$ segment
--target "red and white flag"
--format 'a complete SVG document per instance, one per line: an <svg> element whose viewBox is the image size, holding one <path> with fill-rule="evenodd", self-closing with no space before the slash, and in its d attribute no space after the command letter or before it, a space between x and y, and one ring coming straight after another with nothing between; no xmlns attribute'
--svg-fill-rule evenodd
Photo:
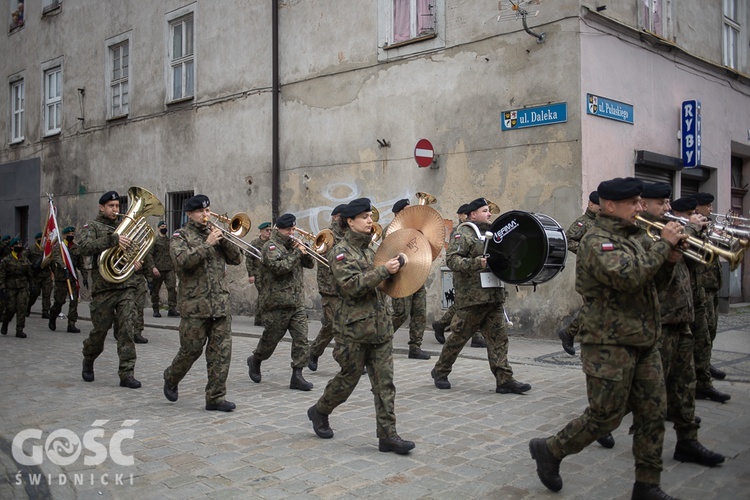
<svg viewBox="0 0 750 500"><path fill-rule="evenodd" d="M41 245L44 253L43 262L52 257L52 253L55 247L54 244L58 242L64 266L68 271L70 276L74 281L76 285L76 293L80 288L77 273L75 268L67 246L60 237L60 232L56 217L56 211L50 195L49 202L49 214L43 235ZM73 291L69 288L72 300Z"/></svg>

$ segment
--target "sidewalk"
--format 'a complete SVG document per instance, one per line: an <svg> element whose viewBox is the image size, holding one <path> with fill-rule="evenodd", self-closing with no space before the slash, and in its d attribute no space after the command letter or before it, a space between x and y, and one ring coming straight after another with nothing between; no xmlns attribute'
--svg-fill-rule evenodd
<svg viewBox="0 0 750 500"><path fill-rule="evenodd" d="M81 343L90 328L88 303L79 304L81 334L64 333L65 320L58 321L58 332L51 332L37 310L27 320L27 340L11 336L0 337L0 498L212 498L459 498L556 498L629 499L634 477L628 416L614 433L616 447L608 451L595 443L577 455L566 458L560 468L565 488L557 494L548 491L538 480L527 446L529 439L554 433L586 407L584 379L578 358L565 355L557 341L511 337L510 360L517 379L532 384L533 389L524 396L496 394L484 350L466 347L451 373L452 390L436 390L429 374L440 348L431 331L426 332L422 348L434 355L428 362L406 358L408 330L401 328L393 341L398 432L418 447L408 456L378 452L372 399L367 378L362 380L350 399L330 416L334 439L317 439L305 414L338 369L328 350L320 359L318 372L303 372L316 387L310 392L290 391L290 343L286 337L271 359L262 363L263 381L259 385L249 381L245 360L255 347L262 330L246 317L233 318L233 357L228 384L228 398L238 405L233 413L204 411L205 359L200 358L181 385L179 402L169 403L162 394L162 373L177 352L179 318L153 318L146 309L146 345L138 345L136 376L144 386L135 391L118 387L116 348L110 336L96 366L96 382L81 381ZM714 364L729 373L727 379L714 384L733 397L726 405L697 400L697 414L703 418L699 437L704 446L727 455L727 463L712 469L673 461L674 431L668 425L664 448L663 489L681 498L707 500L750 496L750 308L736 308L720 318L720 331L714 347ZM20 466L12 459L11 442L24 429L39 429L41 436L26 440L24 454L31 456L33 444L39 448L42 465ZM82 437L98 432L99 447ZM310 322L310 339L316 336L320 323Z"/></svg>

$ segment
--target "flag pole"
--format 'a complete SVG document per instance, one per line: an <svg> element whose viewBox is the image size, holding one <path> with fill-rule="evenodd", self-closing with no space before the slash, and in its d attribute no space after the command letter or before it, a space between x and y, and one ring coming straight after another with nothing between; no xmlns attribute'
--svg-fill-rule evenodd
<svg viewBox="0 0 750 500"><path fill-rule="evenodd" d="M57 238L62 259L64 267L68 270L68 274L70 274L70 270L67 268L67 264L64 251L62 247L65 244L63 239L61 237L61 230L59 226L54 208L51 197L50 198L51 211L54 222L55 227L57 231ZM74 297L71 284L70 282L70 278L66 278L66 281L69 293L69 297L71 301L75 300Z"/></svg>

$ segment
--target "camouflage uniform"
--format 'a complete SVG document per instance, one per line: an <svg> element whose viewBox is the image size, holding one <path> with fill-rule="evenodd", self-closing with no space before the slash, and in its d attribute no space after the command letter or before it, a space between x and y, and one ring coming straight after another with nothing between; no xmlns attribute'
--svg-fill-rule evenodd
<svg viewBox="0 0 750 500"><path fill-rule="evenodd" d="M172 263L169 251L169 237L160 234L155 237L155 241L150 253L153 260L153 265L159 272L160 276L153 276L151 269L149 269L152 285L151 294L151 301L154 312L158 312L160 305L160 291L163 282L166 286L168 298L167 302L169 311L176 311L177 304L176 277L172 267Z"/></svg>
<svg viewBox="0 0 750 500"><path fill-rule="evenodd" d="M707 303L704 285L704 279L707 265L691 260L686 263L690 271L693 294L693 300L695 308L695 317L690 326L694 339L694 360L696 376L696 390L706 390L713 387L709 369L712 345L707 317Z"/></svg>
<svg viewBox="0 0 750 500"><path fill-rule="evenodd" d="M331 269L341 297L334 315L336 345L332 354L342 369L327 384L323 394L316 405L318 411L327 415L348 399L359 381L366 366L370 380L376 411L377 438L388 438L396 436L395 397L395 387L393 381L392 339L393 335L391 316L386 298L377 286L391 275L384 265L373 268L374 250L370 247L371 235L346 230L343 239L329 252Z"/></svg>
<svg viewBox="0 0 750 500"><path fill-rule="evenodd" d="M596 217L596 213L587 208L584 214L577 218L569 227L565 233L567 241L568 251L577 254L581 239L594 224ZM573 339L578 333L580 327L579 320L580 309L576 314L571 323L563 330Z"/></svg>
<svg viewBox="0 0 750 500"><path fill-rule="evenodd" d="M12 251L0 261L0 289L5 290L5 306L2 318L3 328L6 329L8 324L15 314L16 318L16 333L22 333L25 326L26 314L28 303L30 282L32 277L31 272L31 266L29 261L23 253L17 257Z"/></svg>
<svg viewBox="0 0 750 500"><path fill-rule="evenodd" d="M426 324L426 290L424 285L412 295L401 298L397 298L392 300L393 312L393 328L395 332L405 321L407 317L411 318L409 324L409 341L408 343L410 348L417 348L421 347L423 337Z"/></svg>
<svg viewBox="0 0 750 500"><path fill-rule="evenodd" d="M309 357L308 329L307 318L303 305L303 268L313 269L315 263L311 255L304 255L294 247L296 241L273 230L270 238L263 247L263 261L261 269L262 282L264 287L260 300L264 329L260 340L253 354L257 360L263 361L270 358L281 339L288 330L292 338L291 367L296 370L307 366Z"/></svg>
<svg viewBox="0 0 750 500"><path fill-rule="evenodd" d="M701 380L700 387L705 388L711 385L705 383L707 374L710 380L711 352L717 331L719 294L718 294L722 284L722 273L720 259L717 256L709 266L701 266L702 270L698 278L703 287L703 293L705 297L704 303L706 320L706 327L708 331L708 338L703 337L700 342L696 342L694 355L696 366L696 373L700 375Z"/></svg>
<svg viewBox="0 0 750 500"><path fill-rule="evenodd" d="M480 262L484 249L484 243L478 239L472 228L464 226L454 232L446 252L446 261L453 274L457 310L451 324L452 334L447 338L433 372L433 378L438 379L449 375L460 352L475 331L480 330L487 343L489 365L498 386L513 381L513 372L507 360L508 346L508 338L503 310L506 293L504 288L482 288L479 274L482 269ZM489 224L477 223L480 232L489 230Z"/></svg>
<svg viewBox="0 0 750 500"><path fill-rule="evenodd" d="M59 246L57 242L52 249L52 257L46 261L43 268L51 270L54 276L54 300L49 310L50 318L56 318L61 313L63 305L70 296L72 290L72 298L69 303L67 318L68 322L68 326L74 328L78 317L78 313L77 309L79 297L79 286L77 281L77 277L72 276L65 266ZM66 242L71 259L76 270L81 269L83 259L80 254L78 246L71 242L70 244ZM70 285L70 290L68 287L68 282Z"/></svg>
<svg viewBox="0 0 750 500"><path fill-rule="evenodd" d="M148 292L148 283L153 277L153 269L155 266L154 260L149 252L145 257L140 270L135 272L135 277L138 283L135 291L134 300L135 308L134 312L135 314L133 323L134 329L133 334L138 335L142 333L144 329L144 309L146 306L146 299Z"/></svg>
<svg viewBox="0 0 750 500"><path fill-rule="evenodd" d="M636 481L658 485L662 466L662 452L666 406L666 389L660 356L657 347L661 324L657 287L664 288L672 273L659 272L672 249L671 244L663 240L654 243L649 251L644 250L635 237L641 229L621 219L599 214L592 229L581 239L576 268L576 289L585 300L580 315L581 328L579 333L583 370L586 375L589 405L581 416L571 421L559 432L545 441L555 460L577 453L597 439L616 429L629 409L633 412L635 471Z"/></svg>
<svg viewBox="0 0 750 500"><path fill-rule="evenodd" d="M52 273L46 269L42 269L41 264L43 256L43 251L38 244L34 243L26 254L31 264L32 278L28 309L29 312L41 293L42 301L42 318L48 317L51 304L51 298L53 286Z"/></svg>
<svg viewBox="0 0 750 500"><path fill-rule="evenodd" d="M321 328L310 347L310 358L317 358L321 356L335 335L334 314L339 302L339 297L334 278L330 268L318 264L317 271L317 276L318 290L321 296L321 302L323 314L321 320ZM328 228L333 232L334 238L333 247L341 240L343 235L341 227L336 222ZM331 250L326 257L327 257L330 264Z"/></svg>
<svg viewBox="0 0 750 500"><path fill-rule="evenodd" d="M134 296L138 278L132 276L121 283L112 283L104 279L99 270L98 257L102 252L119 244L119 236L114 233L118 223L99 214L96 219L88 222L83 229L81 242L78 247L79 256L93 256L90 313L93 327L87 339L83 341L83 360L92 364L103 351L105 339L108 331L114 324L118 332L116 339L119 361L118 372L121 382L129 377L133 377L136 360L136 353L133 337Z"/></svg>
<svg viewBox="0 0 750 500"><path fill-rule="evenodd" d="M260 306L261 300L261 296L264 290L263 278L261 272L262 260L251 256L246 255L245 260L248 277L255 277L254 285L258 294L255 310L254 323L255 326L262 326L263 324L262 315ZM261 251L267 241L258 237L249 244Z"/></svg>
<svg viewBox="0 0 750 500"><path fill-rule="evenodd" d="M224 238L214 245L206 243L210 230L209 226L190 221L185 226L174 233L170 241L170 256L179 279L178 302L180 313L180 347L170 366L164 372L164 380L168 386L176 387L202 353L205 344L208 381L206 387L206 404L223 403L226 395L226 381L230 366L232 345L231 328L230 294L226 286L225 265L239 265L242 261L242 251Z"/></svg>

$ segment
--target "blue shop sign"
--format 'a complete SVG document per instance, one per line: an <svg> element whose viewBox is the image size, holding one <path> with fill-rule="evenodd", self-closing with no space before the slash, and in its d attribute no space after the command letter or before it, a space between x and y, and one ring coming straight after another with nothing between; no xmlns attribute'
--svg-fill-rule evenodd
<svg viewBox="0 0 750 500"><path fill-rule="evenodd" d="M687 100L682 103L681 110L681 157L683 166L689 168L696 167L701 165L701 102L696 100Z"/></svg>
<svg viewBox="0 0 750 500"><path fill-rule="evenodd" d="M556 103L549 105L505 111L501 112L501 129L504 131L567 122L567 103Z"/></svg>
<svg viewBox="0 0 750 500"><path fill-rule="evenodd" d="M631 124L634 124L633 115L633 105L609 99L599 96L591 94L587 94L587 114L598 116Z"/></svg>

